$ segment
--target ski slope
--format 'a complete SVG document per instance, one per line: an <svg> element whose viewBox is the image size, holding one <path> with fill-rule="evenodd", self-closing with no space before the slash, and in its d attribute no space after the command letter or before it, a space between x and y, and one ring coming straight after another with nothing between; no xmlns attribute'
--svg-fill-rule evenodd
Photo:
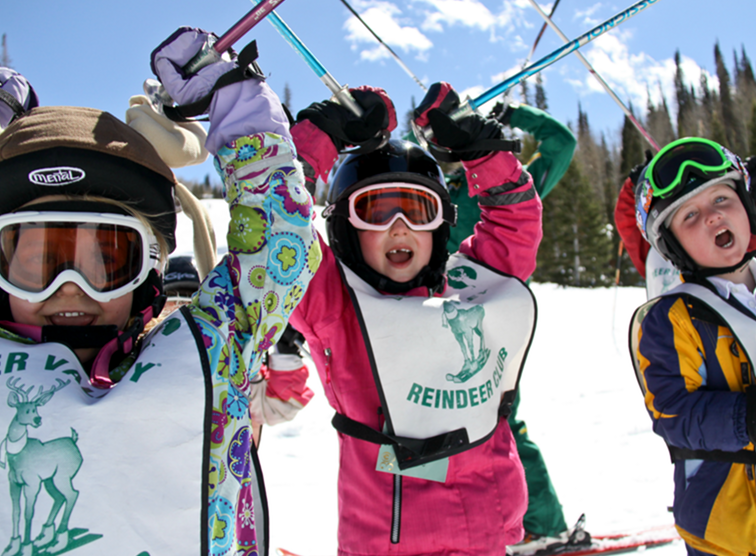
<svg viewBox="0 0 756 556"><path fill-rule="evenodd" d="M645 291L640 288L583 289L558 287L552 284L531 284L539 307L536 333L522 377L520 417L526 421L531 439L540 446L570 526L585 512L588 532L599 534L674 523L668 508L673 500L672 467L664 442L653 433L629 358L627 346L627 326L634 309L645 301ZM333 412L326 400L313 366L308 384L317 394L292 422L264 428L259 454L262 463L270 512L271 555L278 546L304 556L332 556L336 555L338 446L336 433L330 424ZM205 201L215 221L221 246L227 220L224 201ZM681 541L653 550L652 556L669 556L686 554ZM185 246L186 233L180 232L179 249L192 249Z"/></svg>

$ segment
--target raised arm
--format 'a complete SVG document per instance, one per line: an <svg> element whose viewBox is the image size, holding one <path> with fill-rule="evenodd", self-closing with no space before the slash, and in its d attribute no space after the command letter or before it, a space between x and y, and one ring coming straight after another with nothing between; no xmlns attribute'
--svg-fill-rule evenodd
<svg viewBox="0 0 756 556"><path fill-rule="evenodd" d="M288 120L278 98L260 75L241 70L235 59L220 61L204 68L194 75L187 75L179 69L198 52L208 35L196 29L181 28L154 51L152 57L153 69L173 99L180 105L188 105L203 99L210 100L207 109L211 125L205 147L214 157L215 166L223 181L224 198L228 202L231 218L227 235L229 252L203 282L198 299L198 306L202 311L200 317L219 330L227 338L218 355L221 367L246 368L246 374L234 370L236 387L244 387L259 371L263 355L281 336L292 312L302 297L321 260L321 251L312 222L312 198L304 187L304 176L290 136ZM221 78L231 85L216 86Z"/></svg>
<svg viewBox="0 0 756 556"><path fill-rule="evenodd" d="M454 122L449 116L459 105L459 97L450 85L442 82L432 85L425 98L415 112L415 123L421 127L431 126L436 144L449 149L464 164L469 195L477 197L481 212L480 221L475 225L474 234L461 244L459 251L504 272L526 280L535 269L537 249L542 236L541 220L542 206L530 176L511 152L491 150L498 144L505 148L503 125L497 121L473 114Z"/></svg>

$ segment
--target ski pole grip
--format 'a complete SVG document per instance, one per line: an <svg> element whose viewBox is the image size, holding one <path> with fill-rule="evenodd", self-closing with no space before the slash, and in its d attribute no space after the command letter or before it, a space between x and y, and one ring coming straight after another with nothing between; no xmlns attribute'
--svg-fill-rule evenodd
<svg viewBox="0 0 756 556"><path fill-rule="evenodd" d="M342 86L335 80L331 74L326 71L320 78L321 80L332 93L332 101L337 102L351 111L358 117L362 116L364 111L355 100L349 92L347 85Z"/></svg>
<svg viewBox="0 0 756 556"><path fill-rule="evenodd" d="M345 86L332 96L334 100L351 111L357 116L360 117L363 115L364 111L360 105L356 101L349 92L347 87Z"/></svg>
<svg viewBox="0 0 756 556"><path fill-rule="evenodd" d="M187 74L194 74L202 68L211 64L221 59L221 54L214 48L217 38L209 35L202 49L181 69Z"/></svg>
<svg viewBox="0 0 756 556"><path fill-rule="evenodd" d="M452 120L457 121L476 112L476 108L469 96L456 110L449 115ZM421 128L417 128L422 135L426 143L430 142L434 136L433 132L430 126L428 126Z"/></svg>

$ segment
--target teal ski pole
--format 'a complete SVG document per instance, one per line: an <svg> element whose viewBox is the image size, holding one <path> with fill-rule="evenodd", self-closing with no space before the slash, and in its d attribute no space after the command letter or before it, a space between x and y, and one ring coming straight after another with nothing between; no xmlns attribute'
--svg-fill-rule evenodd
<svg viewBox="0 0 756 556"><path fill-rule="evenodd" d="M575 54L592 75L597 79L604 89L621 109L626 116L657 153L660 150L658 145L649 132L645 130L630 111L609 86L603 78L599 75L581 52L576 51ZM544 25L549 25L559 36L566 44L569 40L554 22L552 18L544 13L535 0L529 0L534 7L545 21Z"/></svg>
<svg viewBox="0 0 756 556"><path fill-rule="evenodd" d="M346 85L342 86L335 79L289 27L278 15L275 11L271 11L267 19L279 33L304 60L322 82L326 85L333 95L334 100L338 102L353 112L356 116L362 116L363 110L356 102L349 92ZM254 4L258 0L251 0Z"/></svg>
<svg viewBox="0 0 756 556"><path fill-rule="evenodd" d="M456 120L473 113L482 105L507 91L525 79L541 71L550 65L614 28L660 0L641 0L625 10L590 30L576 39L556 50L514 75L498 84L474 99L468 99L451 115L452 119ZM426 140L432 139L432 132L428 127L422 130Z"/></svg>

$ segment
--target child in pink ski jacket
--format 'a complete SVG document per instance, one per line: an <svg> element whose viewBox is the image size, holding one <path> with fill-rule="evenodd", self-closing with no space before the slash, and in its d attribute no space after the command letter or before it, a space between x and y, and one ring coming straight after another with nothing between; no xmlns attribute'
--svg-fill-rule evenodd
<svg viewBox="0 0 756 556"><path fill-rule="evenodd" d="M301 111L291 133L310 179L327 176L341 148L360 144L364 151L348 156L330 182L326 212L328 240L321 239L323 261L290 321L306 338L335 417L340 440L339 505L339 555L505 555L505 547L522 539L527 497L524 473L506 417L535 324L534 298L522 281L532 273L541 236L541 204L529 175L511 152L491 150L503 144L500 123L473 114L456 122L447 116L459 105L458 96L447 83L436 83L415 113L415 124L432 127L435 153L464 161L471 196L478 196L482 212L473 236L464 241L458 254L450 256L445 245L457 215L436 160L415 144L393 140L378 146L396 125L392 103L383 90L364 87L350 91L366 113L360 118L329 100Z"/></svg>

